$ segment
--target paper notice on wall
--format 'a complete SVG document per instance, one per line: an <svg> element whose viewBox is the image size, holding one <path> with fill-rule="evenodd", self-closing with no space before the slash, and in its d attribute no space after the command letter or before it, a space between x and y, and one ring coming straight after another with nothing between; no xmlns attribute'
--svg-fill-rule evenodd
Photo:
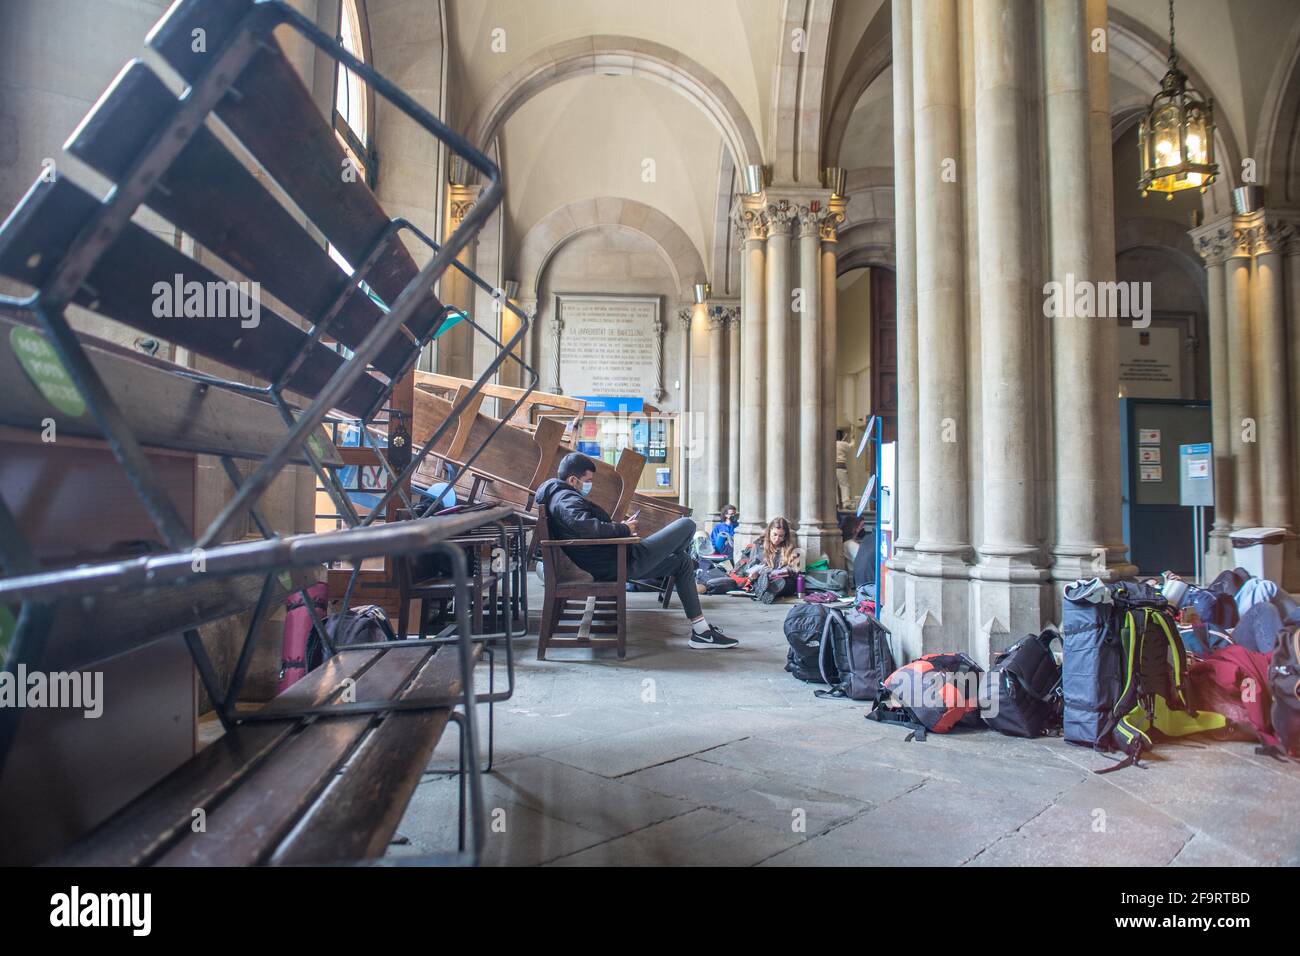
<svg viewBox="0 0 1300 956"><path fill-rule="evenodd" d="M1139 431L1139 445L1159 445L1161 441L1161 430L1152 428L1141 428Z"/></svg>
<svg viewBox="0 0 1300 956"><path fill-rule="evenodd" d="M1209 464L1208 460L1202 459L1196 459L1189 462L1188 467L1188 478L1201 479L1209 478Z"/></svg>
<svg viewBox="0 0 1300 956"><path fill-rule="evenodd" d="M1158 482L1163 481L1162 466L1158 465L1140 465L1140 482Z"/></svg>
<svg viewBox="0 0 1300 956"><path fill-rule="evenodd" d="M1161 464L1161 448L1157 446L1153 447L1139 447L1139 463L1144 464Z"/></svg>

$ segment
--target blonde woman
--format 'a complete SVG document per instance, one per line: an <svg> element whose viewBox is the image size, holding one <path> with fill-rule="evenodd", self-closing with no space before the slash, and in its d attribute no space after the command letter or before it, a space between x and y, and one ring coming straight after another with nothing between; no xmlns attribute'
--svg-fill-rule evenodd
<svg viewBox="0 0 1300 956"><path fill-rule="evenodd" d="M753 581L764 575L768 578L769 586L760 597L771 594L767 601L777 597L796 594L796 575L802 570L803 552L797 546L788 520L783 517L776 517L768 524L762 536L745 548L739 571Z"/></svg>

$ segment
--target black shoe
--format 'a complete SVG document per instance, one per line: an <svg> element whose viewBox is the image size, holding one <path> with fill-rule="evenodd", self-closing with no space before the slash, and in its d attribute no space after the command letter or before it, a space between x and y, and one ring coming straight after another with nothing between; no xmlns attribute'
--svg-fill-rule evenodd
<svg viewBox="0 0 1300 956"><path fill-rule="evenodd" d="M692 632L689 643L691 648L711 649L715 648L722 649L738 646L739 641L725 636L717 627L709 627L703 634Z"/></svg>

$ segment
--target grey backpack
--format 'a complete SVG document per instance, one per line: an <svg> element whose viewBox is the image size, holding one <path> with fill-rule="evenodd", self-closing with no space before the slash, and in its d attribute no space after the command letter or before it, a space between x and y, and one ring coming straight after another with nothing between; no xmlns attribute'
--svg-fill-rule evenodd
<svg viewBox="0 0 1300 956"><path fill-rule="evenodd" d="M827 609L820 654L824 676L831 690L814 692L818 697L876 701L883 681L896 669L889 642L890 632L875 616L852 609L845 610Z"/></svg>
<svg viewBox="0 0 1300 956"><path fill-rule="evenodd" d="M851 579L848 571L839 569L808 571L804 573L804 588L806 592L826 591L842 595L851 590Z"/></svg>

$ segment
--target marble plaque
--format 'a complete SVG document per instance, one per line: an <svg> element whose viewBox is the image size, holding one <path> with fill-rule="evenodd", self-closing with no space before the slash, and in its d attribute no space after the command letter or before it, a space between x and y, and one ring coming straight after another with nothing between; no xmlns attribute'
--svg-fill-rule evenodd
<svg viewBox="0 0 1300 956"><path fill-rule="evenodd" d="M652 400L658 384L657 321L660 310L660 298L655 296L589 295L556 294L556 313L563 323L560 339L561 386L567 395L629 396Z"/></svg>

